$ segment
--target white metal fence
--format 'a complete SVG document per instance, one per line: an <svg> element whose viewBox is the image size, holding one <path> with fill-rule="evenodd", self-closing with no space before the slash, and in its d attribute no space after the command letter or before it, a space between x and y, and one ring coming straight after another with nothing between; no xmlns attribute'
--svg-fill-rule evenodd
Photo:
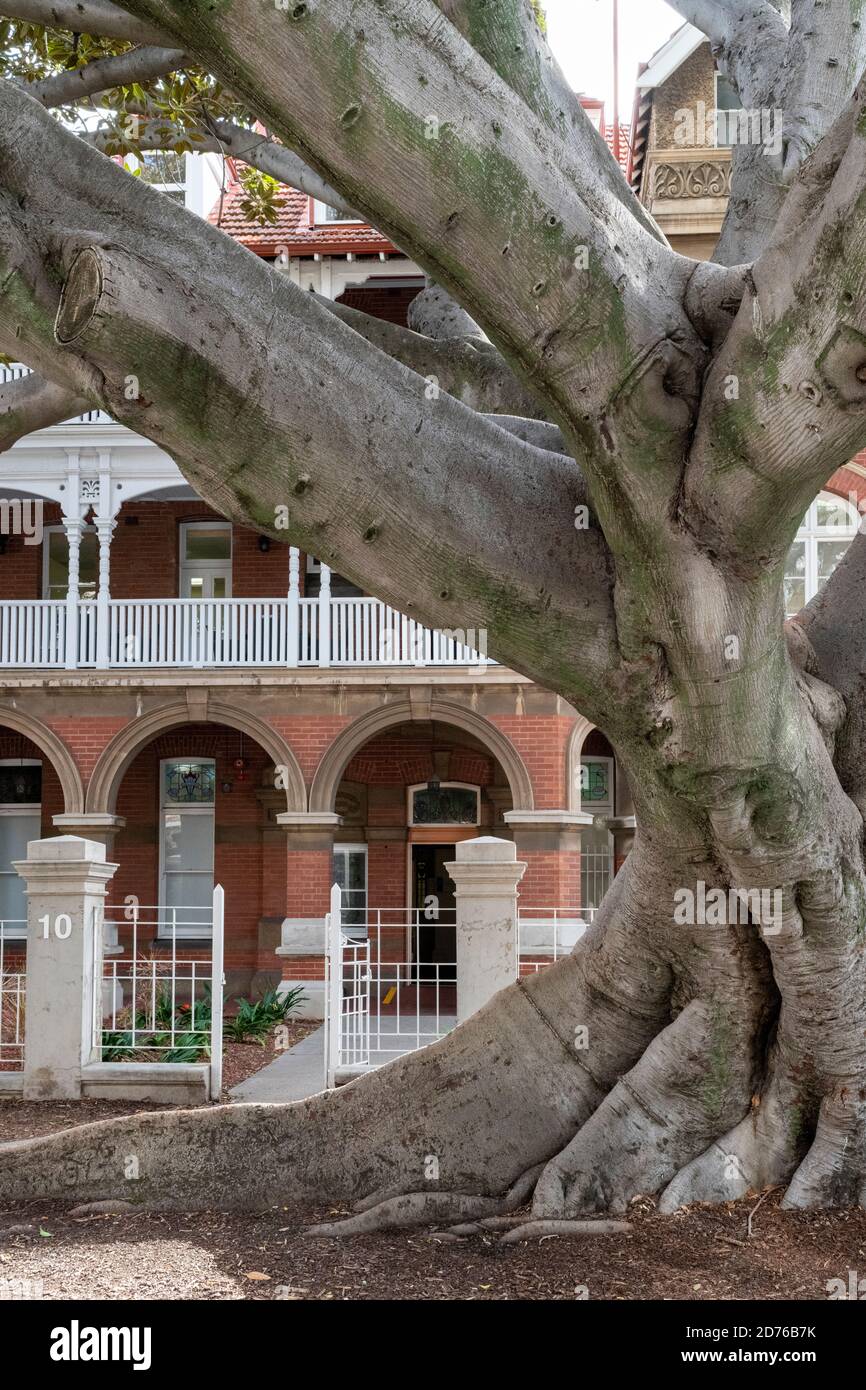
<svg viewBox="0 0 866 1390"><path fill-rule="evenodd" d="M26 964L22 963L26 952L26 921L1 920L0 925L0 1071L6 1072L23 1070L24 1060L25 1014L26 1006Z"/></svg>
<svg viewBox="0 0 866 1390"><path fill-rule="evenodd" d="M441 911L440 919L428 920L422 910L368 909L363 923L343 924L342 891L336 884L331 890L330 911L326 919L326 1083L328 1087L439 1040L456 1025L456 940L452 959L429 959L430 955L449 954L450 943L447 929L456 926L454 909ZM523 977L540 971L571 951L597 911L520 906L518 920L518 974ZM440 939L434 944L423 935L436 929Z"/></svg>
<svg viewBox="0 0 866 1390"><path fill-rule="evenodd" d="M195 1063L207 1055L210 1065L210 1098L219 1099L222 1079L224 892L220 885L214 888L212 908L157 908L132 902L120 907L106 907L105 920L108 937L121 936L121 953L103 959L102 1009L98 1011L95 1045L103 1062L158 1061ZM187 955L191 937L209 937L208 948L196 943L195 955Z"/></svg>

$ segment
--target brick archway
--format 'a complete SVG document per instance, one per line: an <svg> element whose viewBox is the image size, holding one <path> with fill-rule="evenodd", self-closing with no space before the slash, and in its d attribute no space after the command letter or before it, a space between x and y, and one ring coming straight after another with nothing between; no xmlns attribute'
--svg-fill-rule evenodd
<svg viewBox="0 0 866 1390"><path fill-rule="evenodd" d="M86 795L86 811L93 814L114 814L118 790L124 774L138 752L161 733L191 722L190 710L184 702L166 706L128 724L113 738L100 755L89 782ZM241 732L259 744L272 760L275 766L284 769L286 804L287 811L304 811L306 807L306 791L302 774L294 754L281 735L269 725L252 714L210 700L205 717L195 721L227 726Z"/></svg>
<svg viewBox="0 0 866 1390"><path fill-rule="evenodd" d="M371 739L388 728L413 721L418 714L409 701L397 701L361 716L340 733L323 756L314 776L310 794L310 812L333 812L338 786L345 770L354 755ZM461 706L433 699L425 716L439 723L451 725L475 737L497 760L508 780L515 811L534 810L534 798L531 780L525 764L513 743L490 721Z"/></svg>
<svg viewBox="0 0 866 1390"><path fill-rule="evenodd" d="M0 712L0 725L24 736L43 752L55 770L63 792L65 814L79 814L84 810L85 796L81 776L70 750L50 728L34 717L23 714L19 711L4 707Z"/></svg>

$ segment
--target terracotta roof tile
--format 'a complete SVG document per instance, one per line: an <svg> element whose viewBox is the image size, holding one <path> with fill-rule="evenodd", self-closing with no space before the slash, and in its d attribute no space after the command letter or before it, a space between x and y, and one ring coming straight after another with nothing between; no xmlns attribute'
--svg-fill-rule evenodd
<svg viewBox="0 0 866 1390"><path fill-rule="evenodd" d="M290 256L321 254L344 255L351 252L356 254L397 253L397 248L381 233L364 223L314 223L314 200L299 190L284 185L276 223L272 225L258 225L250 222L240 208L245 192L229 166L227 171L229 180L223 198L217 201L208 219L251 250L263 256L276 256L283 246ZM620 165L627 176L629 157L629 126L621 124ZM608 145L613 150L613 125L607 124L604 129Z"/></svg>

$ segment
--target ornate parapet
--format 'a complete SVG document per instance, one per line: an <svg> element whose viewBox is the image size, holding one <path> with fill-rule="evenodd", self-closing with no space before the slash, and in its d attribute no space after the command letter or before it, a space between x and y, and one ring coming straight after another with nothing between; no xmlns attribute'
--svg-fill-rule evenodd
<svg viewBox="0 0 866 1390"><path fill-rule="evenodd" d="M644 201L666 235L717 235L721 227L731 190L731 150L724 148L696 148L655 150L648 152Z"/></svg>

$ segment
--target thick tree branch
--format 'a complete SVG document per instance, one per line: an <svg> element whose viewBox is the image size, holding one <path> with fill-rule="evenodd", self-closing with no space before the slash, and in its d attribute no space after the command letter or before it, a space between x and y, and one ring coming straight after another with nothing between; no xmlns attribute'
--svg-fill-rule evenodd
<svg viewBox="0 0 866 1390"><path fill-rule="evenodd" d="M437 5L473 48L523 100L534 114L573 147L578 158L588 165L596 167L607 188L655 238L664 241L662 233L625 180L603 135L587 120L578 96L565 77L542 32L530 0L436 0Z"/></svg>
<svg viewBox="0 0 866 1390"><path fill-rule="evenodd" d="M535 448L441 392L430 399L425 380L369 345L296 285L212 227L144 185L71 135L20 90L0 90L0 161L4 190L0 223L0 328L17 338L26 361L37 355L67 376L74 370L109 414L170 451L193 486L223 513L318 554L371 591L438 628L487 630L490 654L512 662L592 712L603 702L616 652L609 565L601 533L573 527L574 508L586 499L583 481L571 458ZM54 340L48 309L57 303L57 277L70 267ZM129 400L129 378L139 387Z"/></svg>
<svg viewBox="0 0 866 1390"><path fill-rule="evenodd" d="M88 409L90 402L64 387L34 374L0 384L0 452L7 450L21 438L32 432L62 422Z"/></svg>
<svg viewBox="0 0 866 1390"><path fill-rule="evenodd" d="M823 0L820 5L813 0L794 0L791 9L790 35L785 56L784 127L784 168L787 179L795 172L848 105L866 66L866 15L859 4L852 4L852 0Z"/></svg>
<svg viewBox="0 0 866 1390"><path fill-rule="evenodd" d="M121 39L134 43L163 45L166 36L157 28L132 16L123 9L107 0L4 0L3 15L46 27Z"/></svg>
<svg viewBox="0 0 866 1390"><path fill-rule="evenodd" d="M671 336L686 341L692 332L680 303L688 266L639 226L599 174L599 162L586 163L540 122L440 14L432 1L335 0L326 7L308 7L296 16L247 0L237 0L217 13L169 0L130 0L129 10L172 29L177 41L256 109L271 128L456 297L546 398L552 409L572 420L587 442L587 417L647 352Z"/></svg>
<svg viewBox="0 0 866 1390"><path fill-rule="evenodd" d="M865 816L866 812L866 533L862 525L846 554L822 589L797 617L796 624L804 633L810 645L811 666L815 673L842 696L847 708L847 717L837 736L834 761L842 786Z"/></svg>
<svg viewBox="0 0 866 1390"><path fill-rule="evenodd" d="M72 104L89 96L120 86L146 82L165 75L183 65L186 57L182 50L145 46L118 55L95 60L80 67L66 71L27 86L27 92L48 108Z"/></svg>
<svg viewBox="0 0 866 1390"><path fill-rule="evenodd" d="M478 338L444 339L438 340L374 317L352 307L316 295L318 302L373 345L429 380L432 389L445 391L475 410L485 413L497 413L534 418L541 416L542 408L516 377L494 346Z"/></svg>
<svg viewBox="0 0 866 1390"><path fill-rule="evenodd" d="M699 537L714 552L736 557L745 574L781 563L809 502L828 477L866 443L866 128L866 92L863 88L799 174L770 245L753 268L742 306L706 381L700 415L684 483L685 516Z"/></svg>
<svg viewBox="0 0 866 1390"><path fill-rule="evenodd" d="M763 104L767 92L773 85L783 60L788 39L788 29L778 9L767 0L668 0L675 10L707 36L714 55L736 88L745 107Z"/></svg>

